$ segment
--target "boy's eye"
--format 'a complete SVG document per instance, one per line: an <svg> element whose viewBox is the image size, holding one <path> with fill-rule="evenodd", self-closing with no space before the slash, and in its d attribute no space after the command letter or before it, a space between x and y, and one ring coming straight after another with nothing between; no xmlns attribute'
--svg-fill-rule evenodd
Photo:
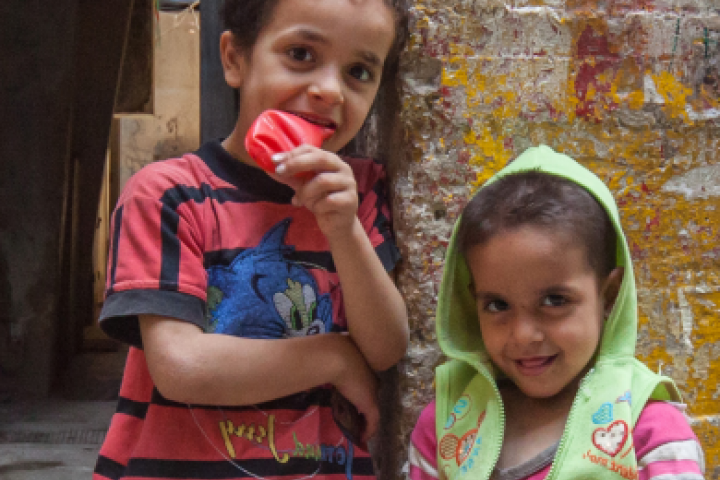
<svg viewBox="0 0 720 480"><path fill-rule="evenodd" d="M501 300L493 300L486 303L485 310L492 313L496 313L504 311L508 309L508 305L505 301Z"/></svg>
<svg viewBox="0 0 720 480"><path fill-rule="evenodd" d="M541 302L542 306L557 307L563 306L567 303L567 299L561 295L555 295L551 294L544 297Z"/></svg>
<svg viewBox="0 0 720 480"><path fill-rule="evenodd" d="M351 67L348 72L354 78L363 82L367 82L373 80L373 75L370 70L365 67L361 65L355 65Z"/></svg>
<svg viewBox="0 0 720 480"><path fill-rule="evenodd" d="M312 61L314 58L312 53L309 49L302 47L293 47L288 50L288 55L294 60L301 62L305 62Z"/></svg>

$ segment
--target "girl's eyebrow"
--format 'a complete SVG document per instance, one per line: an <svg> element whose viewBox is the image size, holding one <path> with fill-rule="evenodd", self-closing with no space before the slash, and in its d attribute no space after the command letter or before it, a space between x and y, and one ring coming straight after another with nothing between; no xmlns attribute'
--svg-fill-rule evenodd
<svg viewBox="0 0 720 480"><path fill-rule="evenodd" d="M295 33L304 39L308 41L324 44L330 44L329 40L321 34L313 30L305 28L300 28ZM382 62L376 54L370 51L359 51L358 54L362 59L372 66L377 67L381 66Z"/></svg>
<svg viewBox="0 0 720 480"><path fill-rule="evenodd" d="M479 299L491 298L498 299L503 297L499 294L492 292L480 290L470 290L472 291L475 298Z"/></svg>
<svg viewBox="0 0 720 480"><path fill-rule="evenodd" d="M556 285L552 285L539 291L540 296L551 294L565 293L564 294L572 293L575 291L572 287L565 285L560 284Z"/></svg>

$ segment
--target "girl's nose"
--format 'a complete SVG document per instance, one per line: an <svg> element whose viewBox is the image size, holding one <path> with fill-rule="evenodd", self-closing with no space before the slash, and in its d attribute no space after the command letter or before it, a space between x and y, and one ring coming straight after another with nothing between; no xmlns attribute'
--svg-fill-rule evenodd
<svg viewBox="0 0 720 480"><path fill-rule="evenodd" d="M542 341L544 339L544 335L537 319L526 313L520 313L515 320L513 327L513 338L518 345L526 345Z"/></svg>
<svg viewBox="0 0 720 480"><path fill-rule="evenodd" d="M344 103L344 97L343 93L341 72L336 68L330 66L318 72L318 75L314 78L312 83L309 88L310 95L314 98L330 105L335 105Z"/></svg>

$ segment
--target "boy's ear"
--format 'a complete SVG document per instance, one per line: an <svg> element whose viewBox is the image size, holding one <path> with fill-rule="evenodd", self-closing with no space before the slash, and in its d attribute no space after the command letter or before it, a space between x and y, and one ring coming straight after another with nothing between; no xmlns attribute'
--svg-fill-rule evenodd
<svg viewBox="0 0 720 480"><path fill-rule="evenodd" d="M617 267L611 271L611 272L606 279L602 293L604 304L605 318L609 317L619 293L624 275L624 267Z"/></svg>
<svg viewBox="0 0 720 480"><path fill-rule="evenodd" d="M224 76L227 84L232 88L239 89L242 85L246 70L248 68L246 56L242 49L236 45L232 32L228 30L223 32L220 39L220 54L224 72Z"/></svg>

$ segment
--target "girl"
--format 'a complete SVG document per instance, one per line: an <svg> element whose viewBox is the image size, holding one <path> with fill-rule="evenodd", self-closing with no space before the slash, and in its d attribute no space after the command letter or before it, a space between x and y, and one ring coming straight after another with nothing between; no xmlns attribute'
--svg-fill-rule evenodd
<svg viewBox="0 0 720 480"><path fill-rule="evenodd" d="M410 452L412 480L457 478L517 480L554 478L702 479L703 455L696 438L681 412L680 395L671 379L654 374L634 358L637 323L636 294L631 260L612 195L599 179L571 159L543 146L530 149L499 173L467 204L450 243L439 300L437 323L439 345L451 360L436 371L436 400L423 411L413 433Z"/></svg>
<svg viewBox="0 0 720 480"><path fill-rule="evenodd" d="M364 418L363 444L373 433L378 423L375 371L388 369L404 355L408 334L405 306L388 273L399 258L389 227L382 167L367 159L340 159L335 153L358 133L374 100L386 65L394 60L400 44L402 8L392 0L227 0L223 13L227 29L219 43L226 81L239 92L239 115L233 132L221 142L210 142L194 153L147 166L127 183L114 214L107 294L100 321L107 334L131 344L118 406L97 464L94 478L309 478L374 478L369 454L354 444L332 418L345 418L348 409L333 413L335 391L347 398ZM276 173L269 177L246 152L243 139L255 118L268 109L287 111L333 131L320 148L305 145L275 157Z"/></svg>

